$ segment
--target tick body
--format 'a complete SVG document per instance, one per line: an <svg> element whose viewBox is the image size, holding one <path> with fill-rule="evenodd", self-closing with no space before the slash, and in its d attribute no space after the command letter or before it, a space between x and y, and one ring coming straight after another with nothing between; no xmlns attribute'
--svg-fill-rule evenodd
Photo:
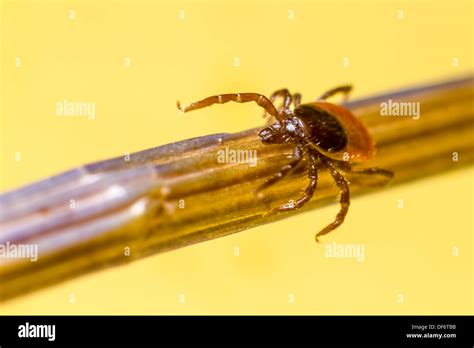
<svg viewBox="0 0 474 348"><path fill-rule="evenodd" d="M381 175L390 180L393 176L393 172L377 168L353 169L352 164L367 161L373 158L375 153L375 146L366 128L349 110L341 106L324 101L329 97L342 92L346 97L353 87L348 85L338 87L328 91L314 102L304 104L300 103L301 97L300 93L292 94L286 89L276 90L269 99L262 95L255 93L224 94L207 98L184 107L177 103L179 109L185 112L209 106L216 103L224 103L231 101L242 103L254 101L266 111L275 122L270 124L259 132L259 136L264 144L279 144L286 143L295 145L291 162L281 168L281 170L263 184L257 191L261 191L276 183L289 174L305 159L309 182L302 196L273 210L279 212L289 211L299 209L312 198L317 186L319 166L326 167L340 190L340 209L333 222L328 225L316 234L316 242L320 236L327 234L342 224L349 208L350 200L349 184L343 173L358 173L368 175ZM274 101L279 97L283 101L281 106L275 108Z"/></svg>

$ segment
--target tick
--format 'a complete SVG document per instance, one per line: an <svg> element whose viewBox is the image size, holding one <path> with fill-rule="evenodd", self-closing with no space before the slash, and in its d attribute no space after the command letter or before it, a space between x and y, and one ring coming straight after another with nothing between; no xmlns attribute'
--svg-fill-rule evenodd
<svg viewBox="0 0 474 348"><path fill-rule="evenodd" d="M217 103L222 104L231 101L240 103L255 102L266 111L264 115L268 114L277 121L258 132L263 144L281 144L286 143L295 145L291 162L281 168L279 172L264 183L257 191L260 191L276 183L293 171L305 159L309 182L302 196L272 210L278 212L294 211L301 208L311 199L317 187L319 166L326 167L340 190L340 209L334 220L314 236L318 243L320 237L327 234L342 224L348 211L350 200L349 183L343 173L353 173L384 176L388 180L393 177L393 172L384 169L376 168L352 169L353 164L367 161L373 158L375 154L375 145L365 126L346 108L326 101L327 98L340 93L346 97L353 88L349 84L329 90L315 101L301 105L301 93L290 94L287 88L278 90L268 98L263 95L255 93L237 93L212 96L184 107L177 102L178 108L183 112L191 111L209 106ZM282 98L282 105L277 108L274 104L276 98Z"/></svg>

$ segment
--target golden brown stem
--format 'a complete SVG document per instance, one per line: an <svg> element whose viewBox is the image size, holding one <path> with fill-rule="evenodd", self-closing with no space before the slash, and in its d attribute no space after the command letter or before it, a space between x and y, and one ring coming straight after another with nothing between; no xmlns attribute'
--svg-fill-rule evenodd
<svg viewBox="0 0 474 348"><path fill-rule="evenodd" d="M284 180L264 191L264 198L258 198L253 191L291 160L292 146L263 145L257 135L258 128L235 134L218 134L183 141L131 154L129 158L117 158L88 165L4 194L0 195L0 246L38 245L38 260L34 262L24 258L0 258L0 300L5 300L26 292L98 269L124 263L153 254L220 237L290 216L332 202L335 192L328 173L321 172L315 197L299 211L282 214L273 213L272 209L298 196L308 181L303 171L297 170ZM377 145L376 159L365 166L385 168L395 172L392 185L472 164L474 156L473 76L465 78L355 101L346 104L367 126ZM387 116L380 116L380 104L389 101L420 102L420 118ZM376 189L375 176L348 175L352 196ZM220 156L225 156L233 150L256 151L258 158L255 166L245 163L219 163Z"/></svg>

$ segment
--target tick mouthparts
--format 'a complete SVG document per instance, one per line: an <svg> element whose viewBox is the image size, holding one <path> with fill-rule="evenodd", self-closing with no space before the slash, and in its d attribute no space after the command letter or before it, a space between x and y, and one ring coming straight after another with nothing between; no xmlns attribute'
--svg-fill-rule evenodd
<svg viewBox="0 0 474 348"><path fill-rule="evenodd" d="M263 143L264 142L268 141L273 137L273 133L267 128L263 129L259 132L259 135Z"/></svg>

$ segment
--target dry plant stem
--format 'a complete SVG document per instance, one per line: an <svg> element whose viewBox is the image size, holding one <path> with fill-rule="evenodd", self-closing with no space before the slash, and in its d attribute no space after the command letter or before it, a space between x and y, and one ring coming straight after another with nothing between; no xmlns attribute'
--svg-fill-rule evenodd
<svg viewBox="0 0 474 348"><path fill-rule="evenodd" d="M39 253L37 262L19 258L0 258L0 301L98 269L128 262L153 254L220 237L280 219L330 203L334 204L335 213L338 207L334 197L337 193L327 171L321 171L316 193L312 200L299 211L281 214L271 213L271 209L298 196L307 184L307 177L302 170L296 171L286 179L264 191L264 198L260 199L253 193L258 187L291 160L292 146L263 145L257 135L258 128L235 134L218 134L183 141L131 154L129 161L122 157L87 165L0 196L0 245L37 245ZM394 185L472 164L474 159L474 125L473 96L474 77L468 77L438 84L410 89L346 103L347 107L363 120L377 144L377 159L364 166L385 168L395 171ZM389 101L420 102L421 118L416 120L411 117L380 116L380 103ZM232 150L256 150L258 159L255 167L244 163L218 163L218 151ZM381 188L374 177L348 175L352 197ZM327 224L314 211L314 233ZM205 115L186 115L178 117L205 117ZM260 120L260 112L256 108L256 120ZM312 237L308 242L317 245Z"/></svg>

